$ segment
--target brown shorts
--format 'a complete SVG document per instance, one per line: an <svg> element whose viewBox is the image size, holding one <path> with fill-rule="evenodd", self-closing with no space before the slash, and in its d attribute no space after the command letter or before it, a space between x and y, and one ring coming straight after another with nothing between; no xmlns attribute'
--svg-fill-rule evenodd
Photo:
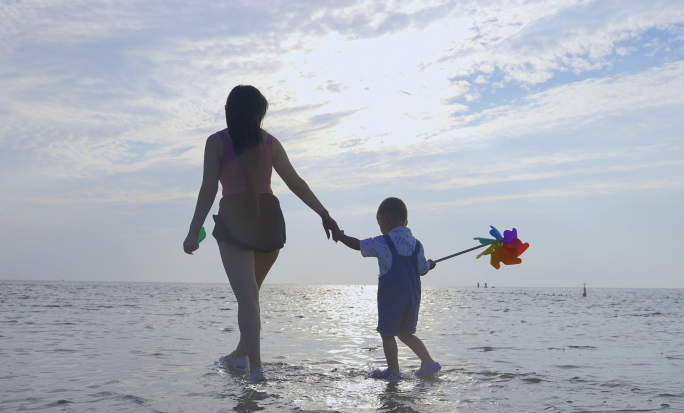
<svg viewBox="0 0 684 413"><path fill-rule="evenodd" d="M240 194L228 194L221 199L218 215L214 215L215 227L212 234L218 243L225 242L245 250L252 250L262 252L271 252L283 248L286 241L285 223L278 199L272 193L262 193L258 194L259 199L258 208L253 195L245 192Z"/></svg>

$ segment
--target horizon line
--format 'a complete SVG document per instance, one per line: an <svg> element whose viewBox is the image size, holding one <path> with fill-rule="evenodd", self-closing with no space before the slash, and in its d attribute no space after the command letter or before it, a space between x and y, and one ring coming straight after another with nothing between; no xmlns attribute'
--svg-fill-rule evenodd
<svg viewBox="0 0 684 413"><path fill-rule="evenodd" d="M69 280L65 279L59 280L19 279L0 279L0 282L52 282L57 283L66 282L101 283L136 283L181 284L229 284L229 281L221 282L205 282L183 281L121 281L99 280ZM584 286L577 287L571 286L512 286L506 285L500 286L478 287L474 285L426 285L425 287L437 287L480 288L539 288L576 288L582 290ZM302 286L366 286L377 287L377 284L328 284L306 283L271 283L265 282L264 285L279 285ZM684 290L684 287L590 287L593 289L624 289L661 290Z"/></svg>

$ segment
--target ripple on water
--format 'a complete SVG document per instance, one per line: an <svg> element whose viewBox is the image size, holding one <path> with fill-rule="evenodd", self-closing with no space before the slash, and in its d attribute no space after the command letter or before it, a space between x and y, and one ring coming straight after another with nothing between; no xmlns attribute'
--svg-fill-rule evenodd
<svg viewBox="0 0 684 413"><path fill-rule="evenodd" d="M400 343L399 358L405 382L388 383L367 378L372 369L384 366L381 340L376 332L375 286L317 286L265 285L261 292L262 352L268 383L248 384L242 375L219 367L218 358L232 351L238 339L236 303L227 284L64 283L28 282L0 282L0 318L3 364L0 410L13 410L182 411L411 411L450 412L464 409L497 412L536 411L638 411L659 410L684 411L684 356L674 349L684 346L682 290L594 290L584 299L580 289L456 288L424 287L418 333L432 354L444 367L438 378L418 380L411 375L421 362Z"/></svg>

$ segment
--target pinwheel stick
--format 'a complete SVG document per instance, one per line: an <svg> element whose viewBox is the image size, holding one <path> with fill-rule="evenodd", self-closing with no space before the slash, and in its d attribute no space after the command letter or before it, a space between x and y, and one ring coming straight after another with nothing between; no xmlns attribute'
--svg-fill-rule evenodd
<svg viewBox="0 0 684 413"><path fill-rule="evenodd" d="M445 257L439 259L434 261L436 263L449 259L480 248L499 242L503 240L503 238L500 238L484 244L465 250Z"/></svg>

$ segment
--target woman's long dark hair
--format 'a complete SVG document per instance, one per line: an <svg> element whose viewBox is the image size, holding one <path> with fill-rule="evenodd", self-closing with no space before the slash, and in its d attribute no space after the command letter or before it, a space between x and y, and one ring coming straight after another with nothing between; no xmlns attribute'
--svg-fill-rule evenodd
<svg viewBox="0 0 684 413"><path fill-rule="evenodd" d="M261 128L262 122L268 109L268 102L257 88L247 85L237 85L229 94L225 108L228 131L245 178L248 193L252 194L256 204L256 211L259 211L258 195L254 183L254 178L259 159L259 151L262 142L261 135Z"/></svg>

